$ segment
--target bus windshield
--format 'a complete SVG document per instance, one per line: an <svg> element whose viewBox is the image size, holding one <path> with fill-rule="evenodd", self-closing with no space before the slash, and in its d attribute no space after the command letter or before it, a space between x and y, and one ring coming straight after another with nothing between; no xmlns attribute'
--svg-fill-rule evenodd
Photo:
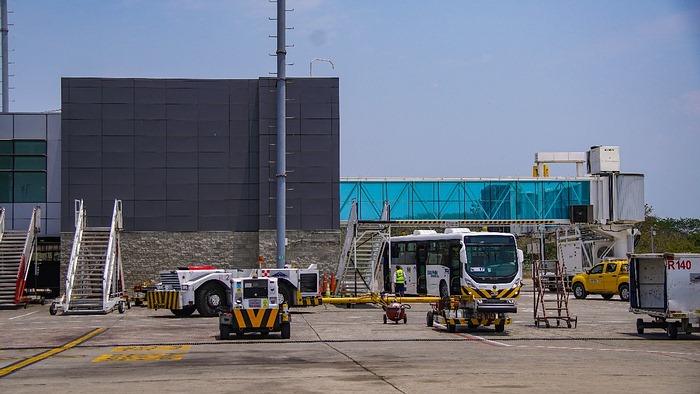
<svg viewBox="0 0 700 394"><path fill-rule="evenodd" d="M465 269L467 275L477 282L482 283L488 283L494 281L503 281L504 278L510 277L514 278L518 271L517 256L517 250L514 237L506 235L481 235L469 235L464 238L467 259Z"/></svg>

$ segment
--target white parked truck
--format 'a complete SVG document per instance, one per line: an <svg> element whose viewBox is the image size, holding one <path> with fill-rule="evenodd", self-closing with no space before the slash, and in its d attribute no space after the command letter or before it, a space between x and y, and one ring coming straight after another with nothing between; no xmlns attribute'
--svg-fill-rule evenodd
<svg viewBox="0 0 700 394"><path fill-rule="evenodd" d="M660 328L665 329L670 339L675 339L680 331L685 333L700 332L700 254L665 253L667 254L631 254L629 259L630 265L630 311L637 314L647 314L655 320L646 323L642 318L637 319L636 325L638 334L643 334L645 328Z"/></svg>
<svg viewBox="0 0 700 394"><path fill-rule="evenodd" d="M231 296L231 279L257 276L261 278L267 277L278 278L279 284L280 304L286 302L288 306L312 306L319 305L323 302L319 292L319 273L316 264L311 264L307 269L294 268L246 269L217 269L212 266L196 266L182 267L175 270L166 270L159 273L161 282L157 284L156 289L147 293L147 300L149 309L170 309L177 317L185 317L191 315L196 309L201 316L211 317L217 316L221 309L228 309Z"/></svg>

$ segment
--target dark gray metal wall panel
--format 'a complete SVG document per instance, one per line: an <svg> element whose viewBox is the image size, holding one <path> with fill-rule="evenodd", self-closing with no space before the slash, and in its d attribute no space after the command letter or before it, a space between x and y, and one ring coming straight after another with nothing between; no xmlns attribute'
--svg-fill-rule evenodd
<svg viewBox="0 0 700 394"><path fill-rule="evenodd" d="M102 168L73 168L68 171L69 177L72 185L99 185L101 181L102 173Z"/></svg>
<svg viewBox="0 0 700 394"><path fill-rule="evenodd" d="M165 201L140 201L137 199L134 204L134 216L144 218L157 218L166 216L166 206Z"/></svg>
<svg viewBox="0 0 700 394"><path fill-rule="evenodd" d="M137 181L134 186L134 197L135 201L159 201L163 203L167 200L167 188L166 183L162 182L148 184L140 183Z"/></svg>
<svg viewBox="0 0 700 394"><path fill-rule="evenodd" d="M135 182L135 174L133 166L122 168L102 168L102 177L101 184L109 184L128 185L132 186Z"/></svg>
<svg viewBox="0 0 700 394"><path fill-rule="evenodd" d="M163 120L167 119L166 104L158 103L156 104L139 104L135 105L134 115L136 119L143 120Z"/></svg>
<svg viewBox="0 0 700 394"><path fill-rule="evenodd" d="M118 120L102 120L102 135L134 135L134 119L122 119Z"/></svg>
<svg viewBox="0 0 700 394"><path fill-rule="evenodd" d="M119 199L124 202L129 201L133 202L135 196L133 183L130 185L116 184L112 184L106 183L102 185L102 195L104 199L111 199L109 200Z"/></svg>
<svg viewBox="0 0 700 394"><path fill-rule="evenodd" d="M175 169L186 168L198 168L198 153L194 152L167 152L166 157L166 163L167 167Z"/></svg>
<svg viewBox="0 0 700 394"><path fill-rule="evenodd" d="M134 92L135 104L160 104L164 105L166 102L166 90L164 84L161 88L147 87L136 87Z"/></svg>
<svg viewBox="0 0 700 394"><path fill-rule="evenodd" d="M108 87L103 84L102 93L102 103L129 103L133 104L135 100L133 85L128 87Z"/></svg>
<svg viewBox="0 0 700 394"><path fill-rule="evenodd" d="M107 152L103 151L102 154L102 160L101 160L103 168L133 168L134 158L134 152Z"/></svg>
<svg viewBox="0 0 700 394"><path fill-rule="evenodd" d="M229 121L229 104L199 104L197 108L197 114L198 120L203 121Z"/></svg>
<svg viewBox="0 0 700 394"><path fill-rule="evenodd" d="M167 154L162 151L154 152L144 151L144 152L137 150L134 155L134 165L138 172L143 169L154 168L160 168L164 169L166 167L167 159L166 160Z"/></svg>
<svg viewBox="0 0 700 394"><path fill-rule="evenodd" d="M61 210L65 220L72 221L72 198L77 193L86 193L97 202L103 197L105 206L110 205L110 215L112 202L100 194L125 190L135 209L125 213L125 222L132 220L135 230L196 231L216 230L249 231L275 228L276 163L276 81L273 77L254 80L183 80L68 78L61 81L62 90L63 164L62 179L68 191L61 196L71 209ZM339 107L337 78L296 78L288 86L287 114L295 117L287 122L287 158L289 197L288 228L293 229L327 221L321 228L337 228L339 173ZM164 205L173 200L195 207L194 211L176 212L171 221L164 218L171 214L168 210L146 220L139 214L138 203L145 202ZM133 183L129 185L129 177L106 175L86 186L79 183L85 169L124 170L133 169ZM221 203L223 212L230 212L228 219L220 220L210 211L198 212ZM309 213L300 205L308 199L315 200ZM102 139L83 139L86 135L115 137ZM317 212L319 217L305 221L303 217ZM324 203L319 192L328 196L330 203ZM87 181L94 181L88 174Z"/></svg>

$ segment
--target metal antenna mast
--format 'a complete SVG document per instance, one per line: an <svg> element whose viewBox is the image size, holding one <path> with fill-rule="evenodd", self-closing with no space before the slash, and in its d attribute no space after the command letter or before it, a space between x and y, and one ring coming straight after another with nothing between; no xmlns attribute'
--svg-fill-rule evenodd
<svg viewBox="0 0 700 394"><path fill-rule="evenodd" d="M276 219L276 268L284 268L286 261L286 4L285 0L277 0L277 49L276 53L277 59L277 117L276 122L277 130L276 153L277 162L276 179L277 192Z"/></svg>
<svg viewBox="0 0 700 394"><path fill-rule="evenodd" d="M0 27L2 51L2 112L9 112L9 74L8 67L9 63L8 56L9 51L8 48L8 21L7 0L0 0L1 13L0 18L1 18Z"/></svg>

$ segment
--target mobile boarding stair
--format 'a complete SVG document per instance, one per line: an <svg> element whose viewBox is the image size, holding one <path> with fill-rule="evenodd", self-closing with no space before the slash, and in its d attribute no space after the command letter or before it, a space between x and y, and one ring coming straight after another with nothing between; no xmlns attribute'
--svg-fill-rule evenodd
<svg viewBox="0 0 700 394"><path fill-rule="evenodd" d="M560 327L561 321L566 322L568 328L572 328L572 321L575 329L577 322L577 318L570 315L568 304L568 295L566 283L566 271L563 263L556 260L536 260L533 265L534 297L534 304L533 313L535 326L540 327L543 323L548 329L551 325L550 321L556 321L556 325Z"/></svg>
<svg viewBox="0 0 700 394"><path fill-rule="evenodd" d="M30 299L24 293L27 278L32 258L36 249L37 234L40 230L39 226L40 220L40 208L36 207L33 211L28 230L5 230L5 209L0 207L0 307L4 308L26 306Z"/></svg>
<svg viewBox="0 0 700 394"><path fill-rule="evenodd" d="M125 306L129 307L128 299L125 294L120 248L120 232L122 228L122 205L120 200L115 200L114 208L110 227L88 227L86 213L82 200L75 200L75 224L76 228L65 283L65 294L51 304L49 312L54 316L60 309L66 314L106 314L117 308L120 314L124 312Z"/></svg>
<svg viewBox="0 0 700 394"><path fill-rule="evenodd" d="M385 202L382 210L381 219L377 221L364 221L358 220L358 212L357 203L353 201L347 225L345 240L336 275L338 279L338 284L334 290L334 295L351 295L356 297L360 294L376 293L378 278L381 278L381 267L380 260L383 250L387 245L390 234L389 207Z"/></svg>

